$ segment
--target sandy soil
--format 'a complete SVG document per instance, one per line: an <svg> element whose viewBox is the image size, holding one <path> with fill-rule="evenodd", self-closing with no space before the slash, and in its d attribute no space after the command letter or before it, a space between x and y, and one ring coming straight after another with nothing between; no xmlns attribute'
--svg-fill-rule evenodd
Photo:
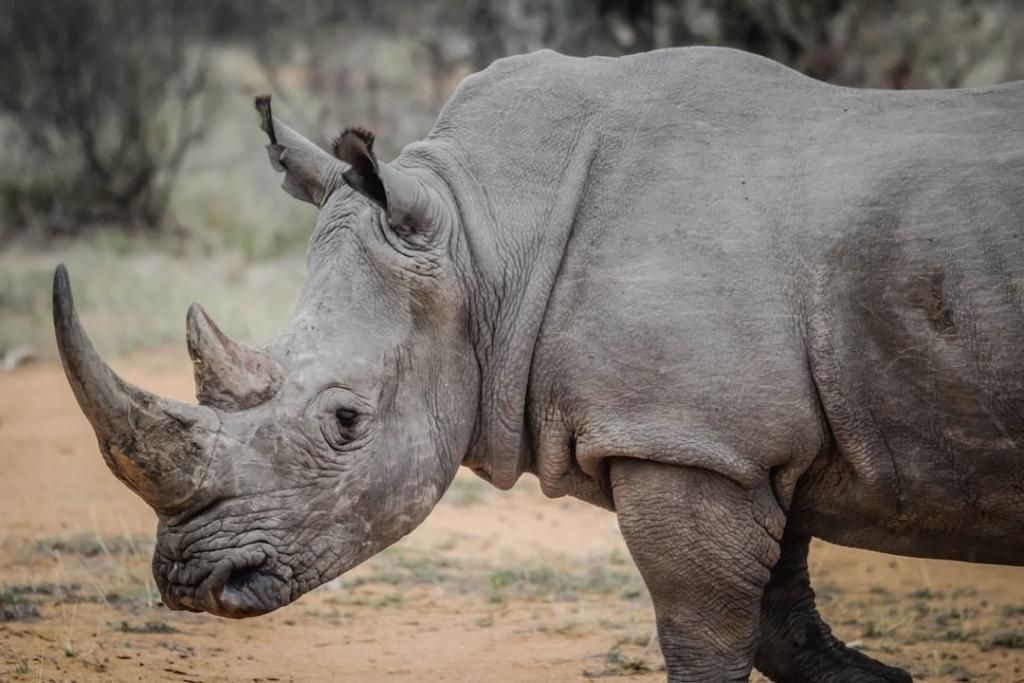
<svg viewBox="0 0 1024 683"><path fill-rule="evenodd" d="M0 375L0 681L455 681L558 682L627 675L634 681L663 681L649 600L624 549L612 515L573 500L546 500L530 478L505 494L463 473L429 521L403 542L345 576L268 617L240 622L169 611L161 606L148 570L155 516L108 473L57 365L39 365ZM1024 569L899 558L819 544L812 550L812 572L822 610L839 635L872 655L908 668L921 680L1024 681ZM159 353L117 363L127 378L167 395L190 399L190 374L182 353Z"/></svg>

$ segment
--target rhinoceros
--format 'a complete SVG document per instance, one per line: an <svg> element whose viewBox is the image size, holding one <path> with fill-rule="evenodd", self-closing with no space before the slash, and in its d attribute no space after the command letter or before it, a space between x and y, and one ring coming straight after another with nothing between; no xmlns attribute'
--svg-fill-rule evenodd
<svg viewBox="0 0 1024 683"><path fill-rule="evenodd" d="M619 58L570 58L548 51L503 59L461 83L427 138L409 145L389 164L376 159L372 132L348 128L325 151L274 118L266 96L256 103L273 167L284 173L284 190L320 209L308 250L308 275L290 322L266 347L251 349L224 335L197 304L187 311L187 344L194 363L198 405L170 401L124 382L98 356L77 320L64 267L54 275L54 322L63 367L111 471L155 510L159 520L152 568L166 606L232 617L261 615L287 604L403 537L425 519L463 464L503 490L531 472L549 497L573 496L614 511L632 556L651 594L669 681L746 681L753 666L776 681L908 681L910 676L843 645L817 613L806 566L810 539L911 556L1024 566L1024 82L976 89L896 92L838 87L812 80L770 60L729 49L683 48Z"/></svg>

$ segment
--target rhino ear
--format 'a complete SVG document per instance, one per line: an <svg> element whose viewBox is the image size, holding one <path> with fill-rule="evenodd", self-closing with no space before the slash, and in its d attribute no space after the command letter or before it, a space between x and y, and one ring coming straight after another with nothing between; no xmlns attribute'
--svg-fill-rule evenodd
<svg viewBox="0 0 1024 683"><path fill-rule="evenodd" d="M343 174L343 178L349 186L363 194L388 211L388 201L387 194L380 176L380 169L372 147L376 137L370 130L356 127L347 129L332 142L332 150L335 157L347 163L349 167Z"/></svg>
<svg viewBox="0 0 1024 683"><path fill-rule="evenodd" d="M388 164L379 164L373 150L374 134L364 128L348 128L331 144L334 155L349 166L342 176L347 184L367 197L384 209L390 224L423 235L429 233L437 225L441 211L440 198L419 179Z"/></svg>
<svg viewBox="0 0 1024 683"><path fill-rule="evenodd" d="M275 170L286 173L283 188L293 197L321 207L334 189L342 182L343 165L335 158L272 116L269 94L255 98L255 106L260 116L260 126L269 138L268 152L271 163Z"/></svg>

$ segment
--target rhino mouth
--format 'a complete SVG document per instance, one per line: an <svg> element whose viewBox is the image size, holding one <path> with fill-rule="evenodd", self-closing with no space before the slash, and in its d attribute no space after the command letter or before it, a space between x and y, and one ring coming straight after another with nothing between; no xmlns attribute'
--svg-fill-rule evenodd
<svg viewBox="0 0 1024 683"><path fill-rule="evenodd" d="M169 586L163 597L164 604L170 609L209 613L223 617L239 619L264 615L291 602L291 590L288 582L263 562L239 565L228 561L217 566L199 587Z"/></svg>

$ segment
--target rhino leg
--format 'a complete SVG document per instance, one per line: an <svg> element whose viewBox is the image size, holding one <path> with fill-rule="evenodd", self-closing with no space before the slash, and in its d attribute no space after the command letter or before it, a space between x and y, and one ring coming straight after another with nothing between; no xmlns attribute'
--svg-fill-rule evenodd
<svg viewBox="0 0 1024 683"><path fill-rule="evenodd" d="M786 517L775 500L767 481L756 490L748 490L728 479L703 469L672 466L631 459L615 459L610 467L613 492L620 528L654 602L660 645L665 658L669 683L696 681L748 681L759 636L760 603L778 554Z"/></svg>
<svg viewBox="0 0 1024 683"><path fill-rule="evenodd" d="M774 681L782 683L841 683L853 682L876 683L908 683L913 680L906 671L884 665L857 651L848 648L833 635L816 610L814 594L809 582L807 563L809 539L784 536L780 560L773 569L762 600L761 639L755 658L756 668Z"/></svg>

